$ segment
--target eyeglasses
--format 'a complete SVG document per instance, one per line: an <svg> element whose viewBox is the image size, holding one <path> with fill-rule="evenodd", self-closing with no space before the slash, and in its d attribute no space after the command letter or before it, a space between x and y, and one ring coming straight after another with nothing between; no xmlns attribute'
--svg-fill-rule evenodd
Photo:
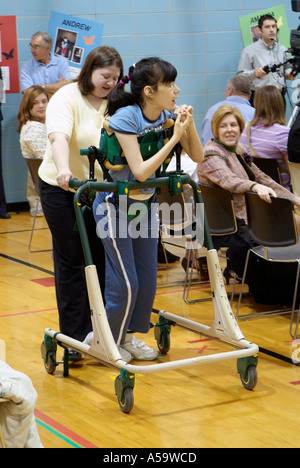
<svg viewBox="0 0 300 468"><path fill-rule="evenodd" d="M37 51L41 49L41 46L37 45L33 45L30 43L27 45L32 49Z"/></svg>
<svg viewBox="0 0 300 468"><path fill-rule="evenodd" d="M159 85L166 86L170 89L174 89L176 85L177 88L176 82L174 81L172 82L159 82L158 85L159 87ZM153 88L154 90L154 87Z"/></svg>

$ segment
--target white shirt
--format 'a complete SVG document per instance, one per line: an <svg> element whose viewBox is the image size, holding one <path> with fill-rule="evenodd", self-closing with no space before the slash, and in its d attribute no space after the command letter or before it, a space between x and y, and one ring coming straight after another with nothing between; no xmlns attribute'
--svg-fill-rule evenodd
<svg viewBox="0 0 300 468"><path fill-rule="evenodd" d="M30 158L34 157L36 158L43 159L46 151L47 145L47 137L46 124L36 121L28 121L21 127L20 138L20 143L22 154L24 158Z"/></svg>

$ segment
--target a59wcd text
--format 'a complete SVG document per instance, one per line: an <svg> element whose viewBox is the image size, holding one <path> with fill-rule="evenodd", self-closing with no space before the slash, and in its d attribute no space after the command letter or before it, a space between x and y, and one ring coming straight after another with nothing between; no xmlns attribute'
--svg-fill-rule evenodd
<svg viewBox="0 0 300 468"><path fill-rule="evenodd" d="M146 463L194 463L197 461L197 457L196 453L190 452L181 452L177 451L171 452L151 452L143 451L139 454L126 454L110 452L111 453L106 453L103 457L103 463L123 463L128 464L131 466L141 463L145 464Z"/></svg>

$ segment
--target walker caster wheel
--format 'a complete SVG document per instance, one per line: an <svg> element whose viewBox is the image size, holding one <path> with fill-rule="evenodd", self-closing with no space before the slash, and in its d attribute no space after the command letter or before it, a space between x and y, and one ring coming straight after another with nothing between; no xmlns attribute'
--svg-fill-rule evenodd
<svg viewBox="0 0 300 468"><path fill-rule="evenodd" d="M52 374L54 373L57 366L56 357L57 345L55 341L49 336L45 334L44 340L41 345L41 354L44 362L44 366L48 374Z"/></svg>
<svg viewBox="0 0 300 468"><path fill-rule="evenodd" d="M170 341L171 322L167 321L164 317L160 316L159 319L159 323L156 324L154 328L154 333L157 344L159 351L163 354L167 354L170 349Z"/></svg>
<svg viewBox="0 0 300 468"><path fill-rule="evenodd" d="M52 374L55 372L56 368L56 353L54 352L49 352L45 361L44 362L44 366L48 374Z"/></svg>
<svg viewBox="0 0 300 468"><path fill-rule="evenodd" d="M258 359L258 355L254 355L256 356L251 356L243 358L239 358L237 361L237 369L240 376L241 381L245 389L250 390L251 390L256 386L257 382L257 368L256 370Z"/></svg>
<svg viewBox="0 0 300 468"><path fill-rule="evenodd" d="M161 332L160 339L157 343L158 348L161 354L166 354L169 352L170 348L170 330L165 331Z"/></svg>
<svg viewBox="0 0 300 468"><path fill-rule="evenodd" d="M247 370L247 374L246 378L242 377L242 375L240 375L241 381L245 389L250 390L251 390L256 386L257 382L257 371L255 366L250 366Z"/></svg>
<svg viewBox="0 0 300 468"><path fill-rule="evenodd" d="M120 375L116 377L115 384L115 392L117 396L119 405L121 410L125 413L129 413L132 409L134 404L134 398L133 391L135 380L135 376L122 368Z"/></svg>
<svg viewBox="0 0 300 468"><path fill-rule="evenodd" d="M119 405L123 413L129 413L132 409L134 405L134 400L133 389L131 388L125 388L123 392L123 398L122 400L118 399Z"/></svg>

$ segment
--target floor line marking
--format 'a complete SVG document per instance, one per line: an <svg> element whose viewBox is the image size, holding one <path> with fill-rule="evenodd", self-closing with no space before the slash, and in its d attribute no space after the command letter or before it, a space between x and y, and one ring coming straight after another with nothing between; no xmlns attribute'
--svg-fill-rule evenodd
<svg viewBox="0 0 300 468"><path fill-rule="evenodd" d="M55 308L42 309L33 311L29 311L16 313L1 315L0 314L0 319L3 318L15 316L18 316L32 314L45 312L57 310L57 307L53 307Z"/></svg>
<svg viewBox="0 0 300 468"><path fill-rule="evenodd" d="M46 274L54 275L54 272L37 266L30 263L4 254L0 253L0 257L1 257L5 259L19 263L25 266L27 266L31 268L36 269L43 272L48 273Z"/></svg>
<svg viewBox="0 0 300 468"><path fill-rule="evenodd" d="M72 445L78 448L100 448L66 427L60 423L44 413L36 409L35 410L35 416L38 422L51 432L58 436Z"/></svg>

